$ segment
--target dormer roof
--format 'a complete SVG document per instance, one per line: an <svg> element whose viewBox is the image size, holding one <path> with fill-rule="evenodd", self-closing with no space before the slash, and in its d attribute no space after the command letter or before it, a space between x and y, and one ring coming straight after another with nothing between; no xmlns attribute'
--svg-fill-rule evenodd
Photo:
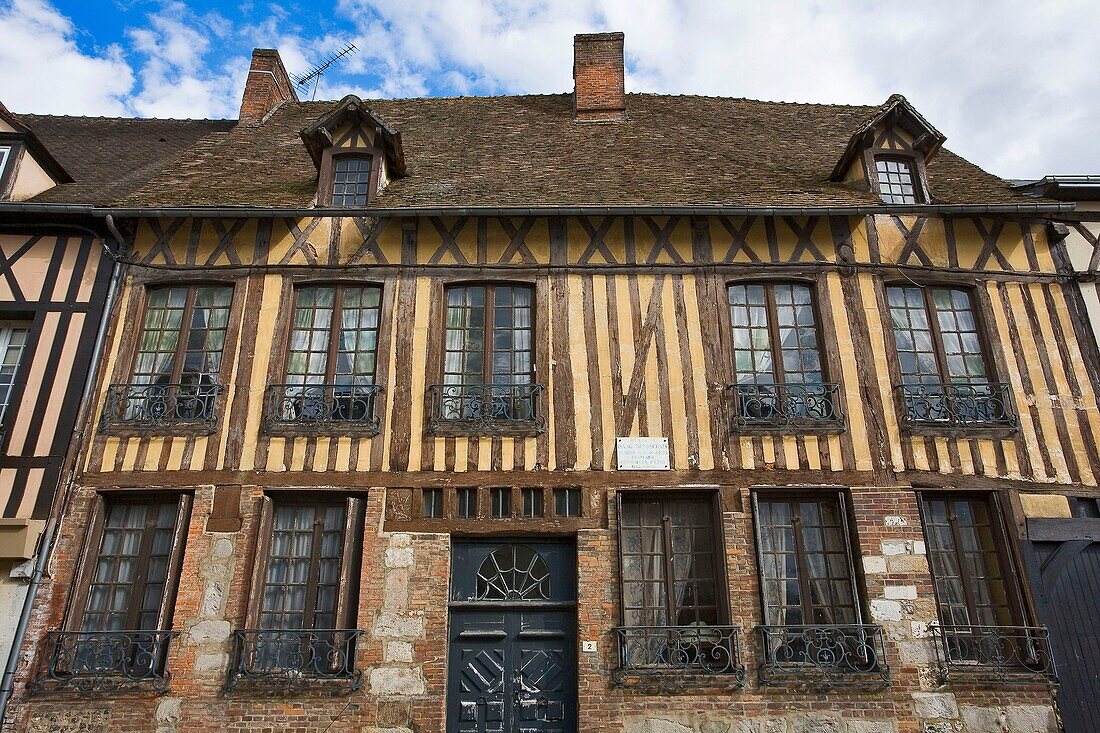
<svg viewBox="0 0 1100 733"><path fill-rule="evenodd" d="M873 143L876 131L889 127L898 127L914 138L913 149L923 154L926 163L931 161L947 138L934 127L900 94L894 94L880 107L855 129L848 141L844 151L831 172L829 180L836 182L843 180L853 162L861 152Z"/></svg>
<svg viewBox="0 0 1100 733"><path fill-rule="evenodd" d="M0 144L6 141L18 141L24 146L28 154L32 156L56 184L71 183L74 179L50 152L31 128L26 125L18 116L12 113L0 101L0 119L12 128L15 132L0 132Z"/></svg>
<svg viewBox="0 0 1100 733"><path fill-rule="evenodd" d="M348 123L356 123L373 131L377 147L381 148L386 157L391 175L402 176L406 172L404 155L400 133L385 122L376 114L356 95L347 95L308 126L301 130L300 136L316 166L320 166L324 149L334 144L337 131Z"/></svg>

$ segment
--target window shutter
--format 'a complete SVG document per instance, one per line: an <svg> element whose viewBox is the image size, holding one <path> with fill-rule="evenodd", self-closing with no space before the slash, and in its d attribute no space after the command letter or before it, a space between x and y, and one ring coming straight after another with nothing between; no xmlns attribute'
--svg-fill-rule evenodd
<svg viewBox="0 0 1100 733"><path fill-rule="evenodd" d="M182 563L182 558L188 532L192 502L192 497L188 494L181 494L178 500L176 522L173 533L172 547L167 568L163 593L157 619L157 630L166 630L171 628L174 605Z"/></svg>
<svg viewBox="0 0 1100 733"><path fill-rule="evenodd" d="M354 629L358 627L357 615L359 579L363 546L364 519L364 500L357 497L347 497L345 505L345 532L341 558L340 583L336 613L337 624L346 629Z"/></svg>
<svg viewBox="0 0 1100 733"><path fill-rule="evenodd" d="M260 614L262 610L264 592L266 581L272 531L273 515L273 504L270 496L264 495L260 502L258 527L253 558L253 574L245 625L249 629L255 629L259 627Z"/></svg>
<svg viewBox="0 0 1100 733"><path fill-rule="evenodd" d="M87 596L102 535L105 509L105 503L102 494L97 493L92 502L87 531L77 566L78 570L73 592L70 597L68 608L63 626L66 631L78 631L81 627L86 606Z"/></svg>

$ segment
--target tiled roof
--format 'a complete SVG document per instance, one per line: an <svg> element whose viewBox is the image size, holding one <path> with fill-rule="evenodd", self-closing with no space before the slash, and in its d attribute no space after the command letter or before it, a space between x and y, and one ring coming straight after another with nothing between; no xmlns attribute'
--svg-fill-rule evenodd
<svg viewBox="0 0 1100 733"><path fill-rule="evenodd" d="M42 143L73 178L74 182L57 186L34 198L34 202L106 205L117 203L165 169L174 164L182 153L206 135L227 131L236 124L231 120L176 120L84 117L20 114L18 118L35 133Z"/></svg>
<svg viewBox="0 0 1100 733"><path fill-rule="evenodd" d="M854 132L882 107L773 103L738 99L644 94L628 94L628 120L620 123L574 123L571 94L365 101L372 112L401 133L408 175L392 181L377 201L377 207L667 205L792 206L869 205L879 203L872 193L827 180ZM93 185L83 195L127 207L231 206L307 208L313 204L318 172L300 137L300 131L334 108L337 102L284 103L262 125L231 127L229 123L94 120L24 116L81 184L97 174L110 178L149 159L148 167L161 169L138 186L120 185L105 191ZM1001 180L943 149L928 167L934 204L1035 203ZM174 131L160 149L143 129L159 123ZM69 124L80 130L77 149L62 151ZM101 126L102 149L90 144L85 128ZM107 148L125 151L126 162L115 160ZM50 191L35 201L58 200L59 193ZM190 136L189 149L178 155L184 138ZM115 137L141 138L132 142L115 142Z"/></svg>

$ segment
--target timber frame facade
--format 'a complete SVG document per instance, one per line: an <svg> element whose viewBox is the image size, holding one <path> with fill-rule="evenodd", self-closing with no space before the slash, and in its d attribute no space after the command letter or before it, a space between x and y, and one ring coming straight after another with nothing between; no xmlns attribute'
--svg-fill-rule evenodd
<svg viewBox="0 0 1100 733"><path fill-rule="evenodd" d="M118 228L121 275L51 566L32 617L7 722L27 730L168 730L629 731L836 730L850 733L1059 730L1056 663L1025 572L1028 522L1062 516L1060 506L1100 496L1100 357L1056 216L1068 207L1018 196L949 195L938 152L944 139L899 96L848 129L820 177L858 202L792 205L678 204L391 205L419 175L416 141L378 107L350 98L317 110L288 96L265 110L251 75L242 110L243 137L293 127L316 164L317 207L129 203L98 208ZM572 100L578 134L600 136L645 119L645 96L621 94L622 34L578 36L579 81L611 73L611 83ZM369 205L343 211L330 207L341 145L371 159ZM917 203L879 203L876 159L908 157ZM622 469L626 440L666 438L667 470ZM276 53L257 51L252 70L269 85L286 78ZM113 606L105 598L120 589L146 600ZM591 125L585 112L613 117Z"/></svg>

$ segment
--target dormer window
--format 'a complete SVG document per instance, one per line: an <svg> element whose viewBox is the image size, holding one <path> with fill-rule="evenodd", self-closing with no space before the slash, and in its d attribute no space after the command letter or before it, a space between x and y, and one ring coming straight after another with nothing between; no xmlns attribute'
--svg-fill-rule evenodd
<svg viewBox="0 0 1100 733"><path fill-rule="evenodd" d="M890 204L914 204L923 203L920 188L911 159L895 157L875 157L875 167L880 195L884 202Z"/></svg>
<svg viewBox="0 0 1100 733"><path fill-rule="evenodd" d="M332 207L359 207L368 205L370 194L372 160L372 156L366 155L345 155L333 158Z"/></svg>
<svg viewBox="0 0 1100 733"><path fill-rule="evenodd" d="M8 159L10 155L11 149L9 146L0 146L0 178L2 178L6 170Z"/></svg>

